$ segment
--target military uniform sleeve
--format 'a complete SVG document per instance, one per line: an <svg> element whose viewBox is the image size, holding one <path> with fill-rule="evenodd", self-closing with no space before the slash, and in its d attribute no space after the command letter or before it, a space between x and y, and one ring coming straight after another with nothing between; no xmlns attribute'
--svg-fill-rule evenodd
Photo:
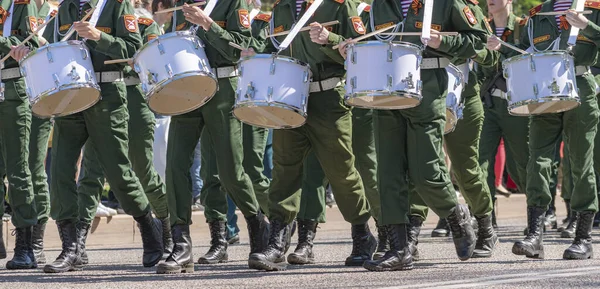
<svg viewBox="0 0 600 289"><path fill-rule="evenodd" d="M115 23L115 34L114 36L104 32L101 32L100 40L96 41L88 40L87 42L93 49L114 59L124 59L131 58L142 45L142 40L139 31L133 7L129 1L123 0L120 5L116 5L116 10L114 19ZM117 1L115 0L106 0L109 1Z"/></svg>
<svg viewBox="0 0 600 289"><path fill-rule="evenodd" d="M142 24L146 26L141 33L142 40L144 44L148 42L153 39L157 38L160 34L160 30L158 24L151 19L145 18L140 18L138 22L140 25L140 29Z"/></svg>
<svg viewBox="0 0 600 289"><path fill-rule="evenodd" d="M366 29L361 17L357 15L357 10L356 3L350 0L346 0L341 4L340 11L337 12L339 24L335 26L337 27L337 32L330 32L328 37L329 43L321 47L320 50L327 55L333 60L339 63L343 63L343 59L337 49L332 48L349 38L356 38L366 33Z"/></svg>
<svg viewBox="0 0 600 289"><path fill-rule="evenodd" d="M471 58L480 64L486 66L492 65L497 58L489 55L490 51L485 48L485 44L489 33L482 26L484 20L476 17L472 9L467 6L462 0L450 1L449 14L450 20L455 31L459 33L457 36L443 36L441 42L440 46L437 50L455 57L465 59Z"/></svg>
<svg viewBox="0 0 600 289"><path fill-rule="evenodd" d="M589 20L588 24L586 28L580 31L581 34L596 44L596 46L600 47L600 26L596 23L600 23L600 10L595 10L600 8L595 8L593 14L592 14L588 16L588 20Z"/></svg>
<svg viewBox="0 0 600 289"><path fill-rule="evenodd" d="M38 24L36 15L37 13L37 9L36 5L33 1L29 2L22 1L22 4L15 3L12 20L13 24L11 35L0 37L0 52L4 55L8 54L11 50L11 46L15 46L19 44L32 33L36 30ZM25 45L31 48L38 48L39 46L37 36L32 37Z"/></svg>
<svg viewBox="0 0 600 289"><path fill-rule="evenodd" d="M251 24L247 7L242 0L236 0L230 7L226 20L226 29L222 28L215 22L212 23L209 29L204 33L199 33L200 36L204 35L204 38L225 58L233 62L239 61L240 56L240 50L230 46L229 41L244 47L252 47L257 46L256 39L252 38L251 31Z"/></svg>
<svg viewBox="0 0 600 289"><path fill-rule="evenodd" d="M271 19L270 15L264 14L258 14L252 23L251 27L252 31L252 35L255 40L250 43L249 47L253 48L255 52L260 53L271 53L276 51L276 50L270 38L267 37L269 30L268 30Z"/></svg>

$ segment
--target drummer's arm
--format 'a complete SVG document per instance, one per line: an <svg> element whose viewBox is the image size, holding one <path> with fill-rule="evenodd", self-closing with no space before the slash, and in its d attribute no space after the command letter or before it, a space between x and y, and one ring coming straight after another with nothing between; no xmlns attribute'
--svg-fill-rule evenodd
<svg viewBox="0 0 600 289"><path fill-rule="evenodd" d="M29 4L16 4L12 12L14 13L13 18L19 19L17 27L12 27L13 31L17 30L16 34L11 32L10 36L0 37L0 49L3 55L9 54L12 46L16 46L23 42L33 31L37 25L37 19L34 15L36 14L36 8L32 2ZM40 47L36 35L23 45L25 45L33 49ZM36 26L32 28L32 22Z"/></svg>
<svg viewBox="0 0 600 289"><path fill-rule="evenodd" d="M597 24L600 23L600 10L593 9L594 13L589 15L588 18L589 21L585 29L581 30L580 33L584 36L592 41L596 44L596 46L600 47L600 26Z"/></svg>
<svg viewBox="0 0 600 289"><path fill-rule="evenodd" d="M115 26L115 37L102 31L98 41L88 39L87 43L91 48L112 58L113 59L124 59L131 58L142 45L142 40L134 13L134 9L130 1L122 1L121 5L117 5L117 16L114 20ZM135 30L130 28L134 26Z"/></svg>
<svg viewBox="0 0 600 289"><path fill-rule="evenodd" d="M337 14L338 18L339 24L335 25L333 30L337 32L329 31L328 44L320 46L320 50L334 61L342 64L344 63L344 59L337 48L333 50L333 46L337 46L348 38L356 38L366 33L366 27L359 16L357 16L357 11L356 2L352 1L345 1L340 8L341 11ZM363 30L356 30L361 29Z"/></svg>
<svg viewBox="0 0 600 289"><path fill-rule="evenodd" d="M270 38L267 37L269 30L269 22L264 21L259 19L254 19L251 29L252 29L252 35L255 40L249 43L248 47L253 49L257 53L264 53L269 54L277 51L273 44Z"/></svg>
<svg viewBox="0 0 600 289"><path fill-rule="evenodd" d="M147 26L143 33L142 38L143 43L146 43L151 40L158 37L160 34L160 30L158 24L155 22L154 21L151 25Z"/></svg>

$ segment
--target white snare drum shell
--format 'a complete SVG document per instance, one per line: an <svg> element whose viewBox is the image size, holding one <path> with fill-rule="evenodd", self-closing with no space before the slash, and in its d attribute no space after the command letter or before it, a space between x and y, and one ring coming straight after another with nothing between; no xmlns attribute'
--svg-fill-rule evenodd
<svg viewBox="0 0 600 289"><path fill-rule="evenodd" d="M306 120L310 82L312 75L309 66L290 57L264 54L258 54L252 57L242 60L239 64L240 74L233 113L241 121L255 126L278 129L286 129L298 127L304 124Z"/></svg>
<svg viewBox="0 0 600 289"><path fill-rule="evenodd" d="M462 98L462 93L465 85L463 73L454 65L451 64L445 68L448 74L448 86L446 100L446 123L444 133L446 134L452 132L455 128L457 124L458 120L462 118L462 113L463 105Z"/></svg>
<svg viewBox="0 0 600 289"><path fill-rule="evenodd" d="M421 48L411 43L394 42L368 41L355 44L349 46L345 65L347 70L346 85L346 104L353 106L378 109L404 109L414 107L420 104L422 87L420 69L421 58Z"/></svg>
<svg viewBox="0 0 600 289"><path fill-rule="evenodd" d="M503 61L504 75L507 81L507 93L509 113L513 115L536 115L548 113L557 113L567 111L577 107L580 103L575 78L574 58L564 51L550 51L516 56Z"/></svg>
<svg viewBox="0 0 600 289"><path fill-rule="evenodd" d="M82 41L66 41L47 45L31 53L19 62L21 73L24 77L27 88L27 93L32 107L32 111L37 117L48 118L54 116L64 116L80 112L92 106L100 100L100 88L97 83L89 51Z"/></svg>
<svg viewBox="0 0 600 289"><path fill-rule="evenodd" d="M209 101L215 94L218 88L218 81L213 73L201 42L196 36L187 31L180 31L162 35L145 44L134 56L134 67L139 76L149 107L155 112L162 115L177 115L189 112L200 107Z"/></svg>

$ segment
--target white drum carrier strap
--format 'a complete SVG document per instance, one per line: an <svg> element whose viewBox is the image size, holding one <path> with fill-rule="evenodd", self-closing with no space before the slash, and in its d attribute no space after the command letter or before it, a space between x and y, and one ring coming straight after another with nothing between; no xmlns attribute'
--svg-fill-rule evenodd
<svg viewBox="0 0 600 289"><path fill-rule="evenodd" d="M290 32L282 42L279 46L278 50L281 51L286 49L291 43L300 30L308 21L312 16L318 7L322 4L323 0L315 0L311 5L304 13L302 17L297 21Z"/></svg>
<svg viewBox="0 0 600 289"><path fill-rule="evenodd" d="M358 16L360 16L364 10L368 5L367 3L363 2L361 2L357 8L357 12Z"/></svg>
<svg viewBox="0 0 600 289"><path fill-rule="evenodd" d="M3 35L4 37L8 37L11 35L12 27L12 20L14 5L14 1L11 1L11 5L9 9L8 16L5 22L4 21L3 31Z"/></svg>
<svg viewBox="0 0 600 289"><path fill-rule="evenodd" d="M260 13L260 9L254 8L254 10L253 8L249 14L250 21L251 25L253 23L253 19Z"/></svg>
<svg viewBox="0 0 600 289"><path fill-rule="evenodd" d="M96 5L96 11L95 9L89 21L90 24L94 27L95 27L103 10L106 3L106 0L99 0Z"/></svg>
<svg viewBox="0 0 600 289"><path fill-rule="evenodd" d="M47 23L50 19L51 18L53 13L57 13L58 11L55 9L51 9L47 16L46 17L44 21L44 23ZM46 26L44 26L38 33L37 35L40 36L42 36L46 28Z"/></svg>
<svg viewBox="0 0 600 289"><path fill-rule="evenodd" d="M571 25L571 27L567 44L572 47L575 46L580 29L575 27ZM575 6L575 11L583 11L585 2L587 2L584 0L574 0L574 2L571 6Z"/></svg>

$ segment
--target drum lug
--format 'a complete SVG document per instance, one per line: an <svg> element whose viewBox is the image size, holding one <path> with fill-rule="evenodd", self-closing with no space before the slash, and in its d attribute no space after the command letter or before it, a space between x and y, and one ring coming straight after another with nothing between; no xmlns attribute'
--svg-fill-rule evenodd
<svg viewBox="0 0 600 289"><path fill-rule="evenodd" d="M77 73L76 67L74 66L73 65L71 71L66 75L68 76L72 79L71 80L75 81L80 79L80 77Z"/></svg>
<svg viewBox="0 0 600 289"><path fill-rule="evenodd" d="M60 79L56 73L54 73L53 76L54 81L56 86L58 87L56 88L60 87Z"/></svg>
<svg viewBox="0 0 600 289"><path fill-rule="evenodd" d="M242 66L238 68L238 76L241 77L243 76L243 66Z"/></svg>
<svg viewBox="0 0 600 289"><path fill-rule="evenodd" d="M357 77L355 76L351 78L350 83L352 89L354 90L356 87L356 85Z"/></svg>
<svg viewBox="0 0 600 289"><path fill-rule="evenodd" d="M159 53L162 55L166 54L165 53L164 47L161 42L157 40L157 42L160 42L157 44L158 50L159 48Z"/></svg>
<svg viewBox="0 0 600 289"><path fill-rule="evenodd" d="M356 64L356 60L357 56L355 51L354 53L354 48L351 54L351 62L354 64Z"/></svg>
<svg viewBox="0 0 600 289"><path fill-rule="evenodd" d="M392 62L393 55L391 47L391 43L390 42L387 52L387 62Z"/></svg>
<svg viewBox="0 0 600 289"><path fill-rule="evenodd" d="M92 82L93 79L92 74L89 70L86 70L85 77L86 75L86 81L88 82Z"/></svg>
<svg viewBox="0 0 600 289"><path fill-rule="evenodd" d="M0 82L0 102L3 102L5 99L4 93L5 89L5 84Z"/></svg>
<svg viewBox="0 0 600 289"><path fill-rule="evenodd" d="M301 104L303 108L306 106L307 96L303 94L302 95L302 100Z"/></svg>
<svg viewBox="0 0 600 289"><path fill-rule="evenodd" d="M141 70L138 64L136 64L138 63L134 64L134 71L139 74L140 74Z"/></svg>
<svg viewBox="0 0 600 289"><path fill-rule="evenodd" d="M87 49L84 49L86 48L82 45L80 48L80 52L81 50L83 60L86 60L88 57L88 53Z"/></svg>
<svg viewBox="0 0 600 289"><path fill-rule="evenodd" d="M553 78L553 79L552 83L548 87L554 95L560 93L560 88L557 83L556 79Z"/></svg>
<svg viewBox="0 0 600 289"><path fill-rule="evenodd" d="M412 89L416 88L414 82L412 78L413 78L413 75L410 71L408 75L405 79L401 80L401 82L405 84L407 88ZM389 82L389 79L388 80Z"/></svg>
<svg viewBox="0 0 600 289"><path fill-rule="evenodd" d="M568 81L567 86L569 93L570 96L574 90L574 88L573 83L569 82Z"/></svg>
<svg viewBox="0 0 600 289"><path fill-rule="evenodd" d="M245 96L248 99L253 99L255 94L255 90L252 82L250 82L247 87L246 93Z"/></svg>
<svg viewBox="0 0 600 289"><path fill-rule="evenodd" d="M508 76L508 71L505 67L505 69L503 69L503 77L506 79L508 79L509 75Z"/></svg>
<svg viewBox="0 0 600 289"><path fill-rule="evenodd" d="M157 78L157 74L156 74L152 72L148 71L147 73L148 83L151 84L156 84L158 82Z"/></svg>
<svg viewBox="0 0 600 289"><path fill-rule="evenodd" d="M303 82L306 83L307 83L309 79L308 78L309 74L308 71L304 71L303 78Z"/></svg>
<svg viewBox="0 0 600 289"><path fill-rule="evenodd" d="M423 85L421 80L418 80L417 82L417 86L416 88L417 92L421 92Z"/></svg>
<svg viewBox="0 0 600 289"><path fill-rule="evenodd" d="M511 101L511 93L509 90L506 94L506 99L507 101Z"/></svg>
<svg viewBox="0 0 600 289"><path fill-rule="evenodd" d="M274 75L275 73L276 64L275 63L275 58L273 58L273 60L270 66L270 75Z"/></svg>
<svg viewBox="0 0 600 289"><path fill-rule="evenodd" d="M273 87L271 86L269 86L267 92L267 100L270 104L272 101L273 91Z"/></svg>
<svg viewBox="0 0 600 289"><path fill-rule="evenodd" d="M530 67L531 71L534 71L535 73L536 69L535 64L533 57L530 57Z"/></svg>
<svg viewBox="0 0 600 289"><path fill-rule="evenodd" d="M458 107L457 110L457 119L462 119L463 117L463 107L462 105Z"/></svg>
<svg viewBox="0 0 600 289"><path fill-rule="evenodd" d="M387 74L387 90L390 91L392 90L393 82L393 76L389 74Z"/></svg>
<svg viewBox="0 0 600 289"><path fill-rule="evenodd" d="M48 48L46 53L48 61L51 63L53 63L53 57L51 52L49 48Z"/></svg>
<svg viewBox="0 0 600 289"><path fill-rule="evenodd" d="M533 85L533 91L536 98L537 100L538 92L539 94L538 87L537 83Z"/></svg>
<svg viewBox="0 0 600 289"><path fill-rule="evenodd" d="M417 57L417 67L415 68L420 68L422 64L423 57L420 55Z"/></svg>
<svg viewBox="0 0 600 289"><path fill-rule="evenodd" d="M455 77L454 89L455 89L464 81L460 78L462 77L457 77L459 76Z"/></svg>
<svg viewBox="0 0 600 289"><path fill-rule="evenodd" d="M166 71L170 78L172 78L173 77L173 73L172 68L170 64L166 64L165 67Z"/></svg>
<svg viewBox="0 0 600 289"><path fill-rule="evenodd" d="M21 66L20 68L20 72L23 77L26 77L27 76L25 67Z"/></svg>
<svg viewBox="0 0 600 289"><path fill-rule="evenodd" d="M142 83L141 87L143 92L144 92L144 94L147 94L148 92L148 87L146 83ZM147 97L146 95L144 97L147 101Z"/></svg>

